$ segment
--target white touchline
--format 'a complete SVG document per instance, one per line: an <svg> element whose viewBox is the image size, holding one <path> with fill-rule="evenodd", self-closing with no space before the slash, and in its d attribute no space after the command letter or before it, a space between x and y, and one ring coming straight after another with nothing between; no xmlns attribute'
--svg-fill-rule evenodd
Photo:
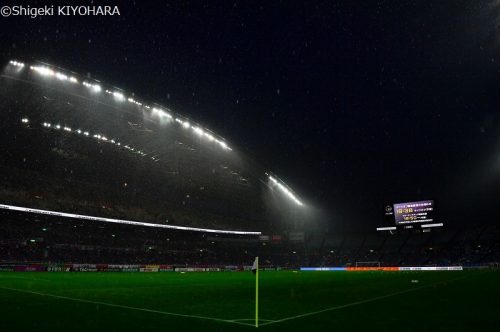
<svg viewBox="0 0 500 332"><path fill-rule="evenodd" d="M99 301L95 301L52 294L32 291L7 287L0 287L0 289L23 293L31 294L36 295L77 302L101 305L111 307L140 311L159 314L170 316L182 317L187 318L192 318L204 320L209 320L219 322L229 323L248 326L253 326L253 324L249 324L236 321L204 316L182 314L162 311L157 310L123 305L104 302Z"/></svg>

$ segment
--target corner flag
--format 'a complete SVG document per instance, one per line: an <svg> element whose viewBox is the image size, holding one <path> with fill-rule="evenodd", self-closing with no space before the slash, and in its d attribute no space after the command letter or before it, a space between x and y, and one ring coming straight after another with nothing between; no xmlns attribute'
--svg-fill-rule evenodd
<svg viewBox="0 0 500 332"><path fill-rule="evenodd" d="M253 274L257 274L256 273L258 269L258 257L256 257L253 263L251 270Z"/></svg>
<svg viewBox="0 0 500 332"><path fill-rule="evenodd" d="M258 315L259 311L258 306L258 297L259 293L258 288L258 269L259 271L258 264L258 257L256 257L252 266L252 273L256 274L255 275L255 327L258 327Z"/></svg>

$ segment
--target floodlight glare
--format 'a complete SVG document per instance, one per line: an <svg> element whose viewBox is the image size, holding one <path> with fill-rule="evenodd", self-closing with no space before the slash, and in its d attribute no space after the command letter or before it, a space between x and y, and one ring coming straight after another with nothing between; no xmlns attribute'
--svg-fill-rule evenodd
<svg viewBox="0 0 500 332"><path fill-rule="evenodd" d="M293 201L298 205L303 207L303 203L292 193L292 191L279 181L273 177L274 176L269 175L269 178L274 185L275 185Z"/></svg>
<svg viewBox="0 0 500 332"><path fill-rule="evenodd" d="M121 101L123 101L125 98L123 94L119 92L116 91L112 93L115 98Z"/></svg>
<svg viewBox="0 0 500 332"><path fill-rule="evenodd" d="M24 63L12 60L8 62L10 63L8 64L10 64L17 67L22 68L26 65Z"/></svg>
<svg viewBox="0 0 500 332"><path fill-rule="evenodd" d="M30 69L40 75L43 76L53 77L61 81L67 81L73 83L80 83L77 78L52 69L44 65L31 65ZM189 121L185 121L180 118L175 118L176 123L177 122L185 129L193 128L194 133L200 136L205 137L210 141L216 141L224 150L233 151L225 142L215 139L214 135L208 134L200 125L192 126ZM141 107L145 107L147 109L151 109L150 105L145 105L131 97L126 97L123 92L106 89L105 92L114 97L116 101L127 101ZM81 84L94 92L100 92L102 89L100 85L91 83L87 81L81 81ZM161 110L161 108L153 108L153 112L157 113L162 117L166 117L169 119L174 119L174 117L168 112ZM21 68L25 66L24 63L12 60L8 64Z"/></svg>
<svg viewBox="0 0 500 332"><path fill-rule="evenodd" d="M194 132L199 135L203 135L204 132L201 128L197 127L193 127Z"/></svg>

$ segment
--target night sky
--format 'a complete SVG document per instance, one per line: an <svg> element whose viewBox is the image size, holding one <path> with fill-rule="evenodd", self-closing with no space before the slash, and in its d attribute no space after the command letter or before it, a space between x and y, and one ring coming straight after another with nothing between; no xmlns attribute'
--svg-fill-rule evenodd
<svg viewBox="0 0 500 332"><path fill-rule="evenodd" d="M384 223L383 212L385 204L423 199L435 199L439 220L449 224L472 222L498 222L500 215L500 100L499 93L500 57L500 1L365 1L332 1L321 4L275 1L214 4L186 1L147 5L141 1L119 4L120 17L0 17L0 55L2 59L40 60L83 74L91 73L92 77L132 92L144 99L157 102L192 118L226 138L230 143L277 174L308 203L327 212L327 221L336 226L371 229ZM32 2L31 6L42 6L43 2Z"/></svg>

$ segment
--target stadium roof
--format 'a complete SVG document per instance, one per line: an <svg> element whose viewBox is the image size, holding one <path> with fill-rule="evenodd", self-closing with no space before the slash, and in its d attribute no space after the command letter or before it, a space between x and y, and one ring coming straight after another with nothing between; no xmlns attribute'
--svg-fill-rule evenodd
<svg viewBox="0 0 500 332"><path fill-rule="evenodd" d="M46 64L28 64L12 59L1 76L1 93L5 108L2 134L4 141L13 143L5 153L10 158L2 165L13 177L17 177L3 195L3 203L36 208L96 215L96 208L102 208L109 216L122 215L127 219L134 209L140 209L137 219L156 223L171 222L184 226L208 226L229 229L262 229L270 219L275 219L277 214L269 209L269 194L282 204L303 208L304 204L297 194L275 175L237 151L222 137L198 123L173 111L167 107L145 101L133 94ZM22 192L15 192L19 179L34 184ZM54 204L62 197L68 202ZM43 191L40 196L32 193Z"/></svg>

